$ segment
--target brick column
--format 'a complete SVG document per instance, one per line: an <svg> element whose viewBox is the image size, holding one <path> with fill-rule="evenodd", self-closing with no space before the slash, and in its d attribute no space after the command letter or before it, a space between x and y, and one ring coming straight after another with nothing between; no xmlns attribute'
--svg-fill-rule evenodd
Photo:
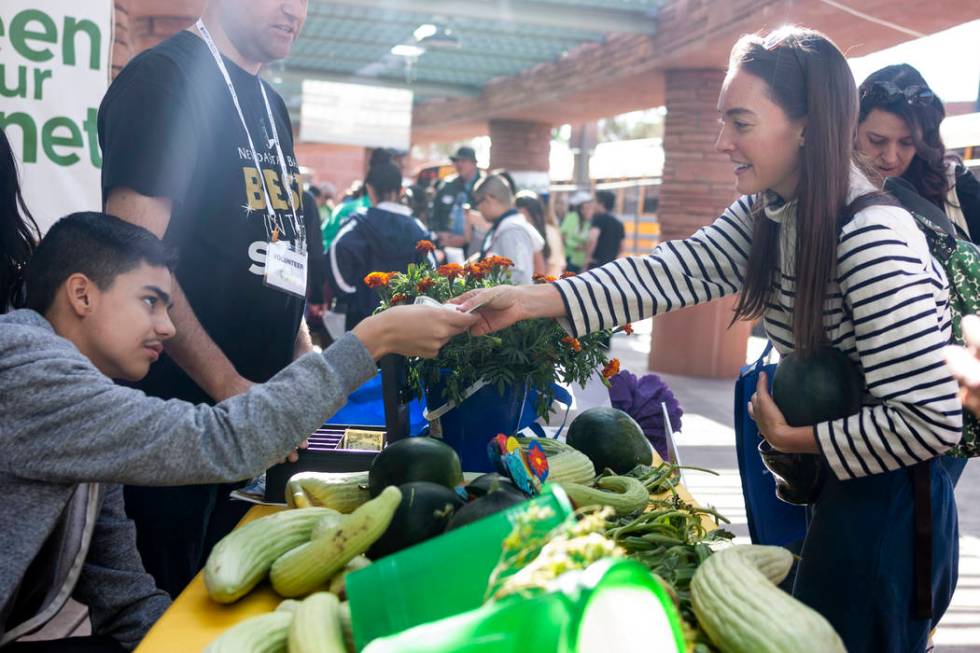
<svg viewBox="0 0 980 653"><path fill-rule="evenodd" d="M134 55L159 43L179 31L191 25L195 19L199 17L203 8L204 0L126 0L130 5L130 26L132 54Z"/></svg>
<svg viewBox="0 0 980 653"><path fill-rule="evenodd" d="M547 190L549 180L551 129L550 124L509 120L491 120L488 125L492 144L490 168L505 168L510 172L519 188L526 188L540 193Z"/></svg>
<svg viewBox="0 0 980 653"><path fill-rule="evenodd" d="M716 103L725 72L718 70L669 70L666 75L665 162L658 215L661 228L661 241L685 238L701 227L714 221L735 197L733 168L726 156L715 152L714 143L718 133ZM744 363L750 327L748 323L740 322L727 329L735 302L732 297L654 318L649 368L668 373L719 378L733 378Z"/></svg>

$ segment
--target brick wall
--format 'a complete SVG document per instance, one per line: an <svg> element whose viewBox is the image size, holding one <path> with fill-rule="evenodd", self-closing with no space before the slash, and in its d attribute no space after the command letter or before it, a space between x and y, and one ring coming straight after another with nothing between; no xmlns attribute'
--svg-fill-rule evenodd
<svg viewBox="0 0 980 653"><path fill-rule="evenodd" d="M670 70L666 72L666 100L667 110L664 133L665 162L658 215L662 240L686 238L701 227L714 221L735 197L733 168L726 155L715 152L714 145L718 132L716 102L724 76L723 70ZM749 324L740 322L728 330L734 304L732 297L655 318L649 360L649 367L658 371L696 376L733 378L745 361Z"/></svg>
<svg viewBox="0 0 980 653"><path fill-rule="evenodd" d="M159 43L178 31L187 27L199 16L205 0L115 0L116 33L113 48L113 76L135 55Z"/></svg>
<svg viewBox="0 0 980 653"><path fill-rule="evenodd" d="M330 144L296 142L295 147L297 159L300 165L310 168L312 172L312 183L317 184L329 182L335 186L339 198L354 181L362 179L366 165L366 149L362 147Z"/></svg>
<svg viewBox="0 0 980 653"><path fill-rule="evenodd" d="M734 179L733 168L726 155L715 152L714 145L718 132L716 104L725 72L718 70L671 70L666 73L666 91L667 111L664 128L665 162L660 196L659 217L662 239L677 239L686 237L718 216L734 197Z"/></svg>
<svg viewBox="0 0 980 653"><path fill-rule="evenodd" d="M548 171L550 166L549 160L551 136L551 124L506 120L494 120L489 123L490 136L492 142L490 168L503 168L515 171Z"/></svg>

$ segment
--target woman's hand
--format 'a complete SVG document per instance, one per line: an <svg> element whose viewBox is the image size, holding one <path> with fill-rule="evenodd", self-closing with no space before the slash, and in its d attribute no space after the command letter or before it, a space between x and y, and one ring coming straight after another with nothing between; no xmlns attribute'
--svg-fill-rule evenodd
<svg viewBox="0 0 980 653"><path fill-rule="evenodd" d="M566 312L560 293L550 284L515 286L504 285L491 288L474 290L452 299L450 303L459 305L462 312L473 312L480 320L470 331L472 335L478 336L500 330L520 321L535 318L553 318L562 317Z"/></svg>
<svg viewBox="0 0 980 653"><path fill-rule="evenodd" d="M757 387L748 405L749 416L756 422L760 432L774 449L787 453L818 453L819 449L817 445L813 427L793 427L787 423L784 416L772 398L768 390L768 379L766 372L760 372Z"/></svg>
<svg viewBox="0 0 980 653"><path fill-rule="evenodd" d="M954 378L959 382L960 388L959 398L963 406L975 415L980 416L980 357L977 352L980 348L980 318L973 316L965 316L961 324L966 347L954 346L945 347L945 355L948 367Z"/></svg>
<svg viewBox="0 0 980 653"><path fill-rule="evenodd" d="M473 327L477 322L476 316L448 308L418 305L395 306L364 320L351 331L364 345L375 360L389 353L427 358L434 358L449 339Z"/></svg>

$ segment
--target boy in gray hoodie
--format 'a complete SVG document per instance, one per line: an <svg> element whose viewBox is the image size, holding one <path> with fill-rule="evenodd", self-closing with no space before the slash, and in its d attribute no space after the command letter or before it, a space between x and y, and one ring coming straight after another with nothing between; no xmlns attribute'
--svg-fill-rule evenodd
<svg viewBox="0 0 980 653"><path fill-rule="evenodd" d="M125 517L120 484L166 485L226 482L254 476L290 453L344 403L348 394L376 373L376 360L387 353L433 356L450 337L471 327L476 317L438 308L415 306L398 307L367 319L325 351L304 355L266 383L213 406L147 397L142 392L115 384L112 379L134 381L143 377L176 331L168 314L174 256L161 241L144 229L104 214L79 212L55 223L32 257L25 274L27 308L0 316L0 525L5 547L0 559L0 648L44 626L72 596L89 606L94 633L112 648L133 649L170 602L165 593L157 589L139 561L132 523Z"/></svg>

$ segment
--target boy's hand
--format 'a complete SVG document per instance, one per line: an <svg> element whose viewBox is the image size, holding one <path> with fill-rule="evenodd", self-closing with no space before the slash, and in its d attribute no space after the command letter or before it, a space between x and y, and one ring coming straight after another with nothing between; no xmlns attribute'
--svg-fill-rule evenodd
<svg viewBox="0 0 980 653"><path fill-rule="evenodd" d="M427 358L435 357L448 340L472 327L478 321L475 316L444 308L420 305L395 306L365 319L352 330L376 361L388 353Z"/></svg>

